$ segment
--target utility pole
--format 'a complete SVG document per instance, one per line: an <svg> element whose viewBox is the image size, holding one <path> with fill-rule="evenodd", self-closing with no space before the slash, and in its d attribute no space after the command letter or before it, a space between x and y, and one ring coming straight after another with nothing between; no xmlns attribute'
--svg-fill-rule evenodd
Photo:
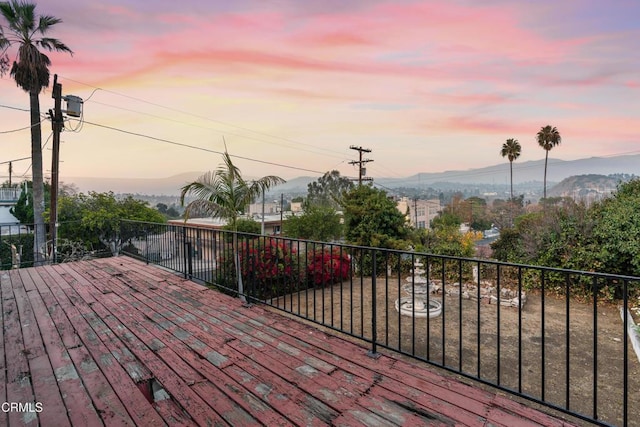
<svg viewBox="0 0 640 427"><path fill-rule="evenodd" d="M9 161L9 186L11 189L12 185L12 171L13 171L12 167L12 163L13 162Z"/></svg>
<svg viewBox="0 0 640 427"><path fill-rule="evenodd" d="M57 82L57 73L54 77L52 96L54 100L54 110L49 110L52 124L53 138L51 177L50 224L51 248L51 259L54 264L56 261L57 220L58 194L58 182L60 139L60 135L64 126L62 111L62 85Z"/></svg>
<svg viewBox="0 0 640 427"><path fill-rule="evenodd" d="M79 118L82 116L82 106L83 102L81 98L73 95L62 97L62 85L57 82L58 77L55 73L52 94L54 101L54 110L49 109L49 113L52 124L53 137L51 177L50 204L50 224L51 248L51 259L54 264L57 259L57 254L56 250L57 240L58 202L59 184L59 163L60 141L60 135L64 127L64 120L62 106L63 98L67 103L67 110L63 111L69 116Z"/></svg>
<svg viewBox="0 0 640 427"><path fill-rule="evenodd" d="M351 161L348 163L354 165L358 164L359 170L358 185L361 186L363 181L373 181L373 179L369 177L365 177L366 173L366 169L364 165L369 162L374 161L370 159L363 159L363 153L369 153L373 150L369 149L366 149L362 147L357 147L352 145L350 148L351 149L359 152L359 160L355 161Z"/></svg>

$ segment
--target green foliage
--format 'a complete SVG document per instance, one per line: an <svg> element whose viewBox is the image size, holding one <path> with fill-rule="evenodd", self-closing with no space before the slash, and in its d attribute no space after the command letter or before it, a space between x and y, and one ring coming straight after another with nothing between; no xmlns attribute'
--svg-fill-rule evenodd
<svg viewBox="0 0 640 427"><path fill-rule="evenodd" d="M261 224L253 219L245 218L239 218L236 223L236 231L241 233L256 234L261 234ZM229 224L222 227L224 230L233 231L233 227Z"/></svg>
<svg viewBox="0 0 640 427"><path fill-rule="evenodd" d="M24 184L22 187L22 191L15 205L10 209L10 213L18 219L21 224L29 225L34 224L33 195L33 185L32 181L27 181L26 190ZM50 184L45 182L44 185L44 192L45 206L50 206Z"/></svg>
<svg viewBox="0 0 640 427"><path fill-rule="evenodd" d="M205 174L193 182L181 187L181 204L184 205L185 197L190 194L195 195L196 199L188 204L185 211L185 219L198 213L224 219L236 230L236 224L241 214L254 198L262 194L272 186L285 182L282 178L275 176L267 176L251 181L245 180L239 168L233 164L231 157L225 150L223 157L224 164L219 166L217 170Z"/></svg>
<svg viewBox="0 0 640 427"><path fill-rule="evenodd" d="M100 249L108 248L114 255L117 251L117 247L119 242L120 220L134 220L161 223L165 222L164 216L144 202L127 195L124 199L118 200L112 192L104 193L91 192L86 195L82 193L72 196L62 196L59 201L59 237L83 241L87 248Z"/></svg>
<svg viewBox="0 0 640 427"><path fill-rule="evenodd" d="M505 228L500 231L500 237L489 245L493 252L493 257L499 261L516 263L525 260L521 250L521 237L519 232L514 228Z"/></svg>
<svg viewBox="0 0 640 427"><path fill-rule="evenodd" d="M222 227L223 230L232 231L236 231L240 233L254 234L257 235L261 234L262 228L260 223L252 219L246 218L240 218L236 220L235 227L230 224L228 224ZM226 242L232 242L234 234L232 233L225 233L224 236Z"/></svg>
<svg viewBox="0 0 640 427"><path fill-rule="evenodd" d="M356 245L396 249L405 249L409 246L405 239L409 236L405 216L397 209L394 201L388 198L386 192L369 186L359 186L344 195L343 204L346 232L346 239L348 243Z"/></svg>
<svg viewBox="0 0 640 427"><path fill-rule="evenodd" d="M327 172L320 178L316 181L308 184L307 206L330 207L336 210L341 204L342 199L345 194L355 187L353 183L350 179L341 176L338 171L334 170L330 172Z"/></svg>
<svg viewBox="0 0 640 427"><path fill-rule="evenodd" d="M343 231L343 226L341 222L341 216L333 208L326 206L307 206L301 215L289 217L284 223L284 234L289 237L319 241L331 241L340 239Z"/></svg>
<svg viewBox="0 0 640 427"><path fill-rule="evenodd" d="M157 203L156 208L160 213L164 215L166 219L176 219L180 217L180 213L176 208L175 206L167 206L166 204L162 203Z"/></svg>
<svg viewBox="0 0 640 427"><path fill-rule="evenodd" d="M598 250L594 253L594 264L599 270L614 273L627 275L640 276L640 209L640 180L635 179L624 184L619 185L618 190L613 198L607 199L600 203L595 205L590 212L590 218L595 224L593 228L593 248Z"/></svg>
<svg viewBox="0 0 640 427"><path fill-rule="evenodd" d="M434 229L448 228L452 227L457 228L461 225L462 221L459 215L454 214L449 212L442 211L439 215L435 217L432 221L431 227Z"/></svg>
<svg viewBox="0 0 640 427"><path fill-rule="evenodd" d="M544 212L530 213L517 218L514 230L502 230L500 238L492 244L494 255L498 260L577 270L581 270L632 276L640 276L640 190L640 180L635 179L619 185L618 190L612 197L589 207L566 199L556 200L554 205L547 205ZM621 284L608 281L598 285L598 293L608 298L621 298ZM593 291L593 283L589 280L571 280L572 292L582 295L590 295ZM550 274L548 278L549 289L563 289L565 276ZM636 284L630 284L630 290L632 294L640 291ZM529 283L540 283L532 279Z"/></svg>
<svg viewBox="0 0 640 427"><path fill-rule="evenodd" d="M15 246L16 250L20 256L20 267L29 267L33 265L33 235L28 233L24 234L18 234L6 236L0 236L0 270L7 270L12 268L12 258L11 245Z"/></svg>
<svg viewBox="0 0 640 427"><path fill-rule="evenodd" d="M409 245L409 229L406 222L406 218L396 207L396 203L387 196L386 192L369 186L359 186L344 195L343 206L345 221L345 236L348 243L361 246L395 249L407 249ZM362 274L372 274L374 264L372 250L354 252L354 264ZM376 273L382 273L385 269L385 260L382 252L376 252Z"/></svg>

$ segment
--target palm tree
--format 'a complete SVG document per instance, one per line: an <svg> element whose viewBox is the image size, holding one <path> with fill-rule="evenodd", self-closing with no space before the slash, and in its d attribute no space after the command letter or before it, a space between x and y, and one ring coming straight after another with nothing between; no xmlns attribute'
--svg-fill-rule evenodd
<svg viewBox="0 0 640 427"><path fill-rule="evenodd" d="M239 217L246 207L253 199L262 194L272 186L285 182L285 180L277 176L266 176L257 180L247 181L243 178L240 170L234 165L226 149L223 155L224 164L218 167L216 171L206 173L193 182L181 187L181 202L183 206L186 195L192 194L197 198L188 204L185 210L185 222L194 212L211 215L215 218L226 219L233 232L233 245L235 269L238 280L238 293L244 299L237 240L237 225Z"/></svg>
<svg viewBox="0 0 640 427"><path fill-rule="evenodd" d="M44 255L41 251L45 246L45 232L43 215L44 207L44 196L39 93L45 88L49 86L49 69L51 61L39 48L53 51L73 53L66 45L57 39L45 36L53 26L61 22L58 18L48 15L37 16L35 12L36 5L18 0L0 2L0 12L6 21L8 26L0 33L0 48L5 56L10 46L17 46L17 54L10 69L10 74L20 88L29 93L30 101L31 142L34 210L34 265L40 265L44 260Z"/></svg>
<svg viewBox="0 0 640 427"><path fill-rule="evenodd" d="M552 127L550 124L541 128L536 137L538 143L546 152L545 157L544 180L544 187L543 198L546 199L546 188L547 170L548 154L551 149L561 143L561 137L559 132L556 127Z"/></svg>
<svg viewBox="0 0 640 427"><path fill-rule="evenodd" d="M513 171L512 167L513 161L519 157L521 153L521 147L520 143L515 139L511 138L506 140L501 149L500 153L502 157L507 157L510 163L510 177L511 185L510 189L511 201L513 201Z"/></svg>

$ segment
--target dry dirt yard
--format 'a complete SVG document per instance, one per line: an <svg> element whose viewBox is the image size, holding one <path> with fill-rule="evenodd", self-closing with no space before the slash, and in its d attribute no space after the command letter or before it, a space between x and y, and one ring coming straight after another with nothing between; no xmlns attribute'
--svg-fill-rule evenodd
<svg viewBox="0 0 640 427"><path fill-rule="evenodd" d="M539 293L529 293L520 317L516 308L462 299L458 296L433 295L429 297L443 302L443 315L432 319L400 316L395 308L395 300L407 294L398 291L397 280L387 282L384 278L376 280L376 330L378 343L391 349L400 350L436 364L453 368L537 398L588 416L594 416L594 400L597 399L597 418L613 425L622 425L623 343L623 325L619 308L612 304L598 304L596 317L593 304L570 300L568 312L565 299L549 295L543 296ZM370 278L345 282L321 289L312 289L272 300L272 304L358 336L372 338L372 284ZM640 362L629 343L629 380L628 409L630 426L640 426ZM569 369L567 383L567 358Z"/></svg>

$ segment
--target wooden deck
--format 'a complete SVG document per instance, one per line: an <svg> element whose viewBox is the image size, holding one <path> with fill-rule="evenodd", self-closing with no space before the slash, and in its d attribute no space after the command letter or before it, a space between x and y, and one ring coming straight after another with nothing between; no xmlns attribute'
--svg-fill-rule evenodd
<svg viewBox="0 0 640 427"><path fill-rule="evenodd" d="M1 375L2 379L0 425L87 426L158 425L292 425L389 426L393 425L566 426L570 424L503 397L436 374L426 365L383 355L377 359L368 358L366 348L321 331L258 306L243 307L239 299L220 294L161 269L124 257L0 272L3 327L0 331Z"/></svg>

